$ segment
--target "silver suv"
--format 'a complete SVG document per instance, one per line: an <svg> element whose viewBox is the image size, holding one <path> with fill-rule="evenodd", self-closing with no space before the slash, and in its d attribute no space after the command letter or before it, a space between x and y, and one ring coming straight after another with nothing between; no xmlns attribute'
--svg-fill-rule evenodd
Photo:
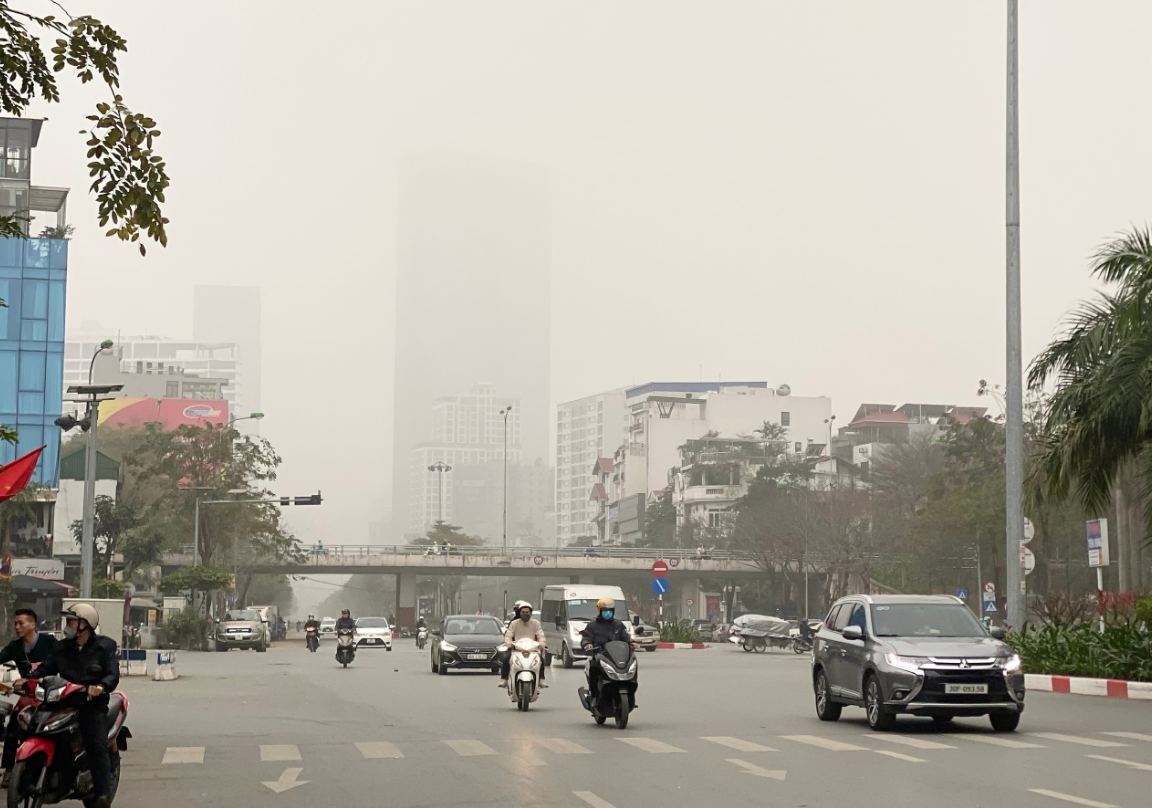
<svg viewBox="0 0 1152 808"><path fill-rule="evenodd" d="M855 595L836 600L813 642L812 673L817 716L824 721L837 721L844 705L865 707L870 728L881 731L893 730L898 713L926 716L944 724L955 717L988 715L995 732L1010 732L1017 728L1024 707L1025 685L1020 659L1003 640L1003 630L997 627L987 631L962 601L952 596Z"/></svg>
<svg viewBox="0 0 1152 808"><path fill-rule="evenodd" d="M262 621L260 613L254 610L244 610L236 609L227 611L216 627L215 642L217 651L225 652L231 648L249 648L259 652L267 652L270 640L267 624Z"/></svg>

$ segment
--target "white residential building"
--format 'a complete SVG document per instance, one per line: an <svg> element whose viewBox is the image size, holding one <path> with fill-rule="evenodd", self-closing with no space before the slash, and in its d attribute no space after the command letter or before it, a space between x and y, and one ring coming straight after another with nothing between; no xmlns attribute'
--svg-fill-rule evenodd
<svg viewBox="0 0 1152 808"><path fill-rule="evenodd" d="M625 390L621 388L563 403L557 409L556 498L555 502L557 538L562 545L597 534L593 521L599 511L590 498L597 479L593 471L599 457L610 457L625 441L628 419L625 404Z"/></svg>

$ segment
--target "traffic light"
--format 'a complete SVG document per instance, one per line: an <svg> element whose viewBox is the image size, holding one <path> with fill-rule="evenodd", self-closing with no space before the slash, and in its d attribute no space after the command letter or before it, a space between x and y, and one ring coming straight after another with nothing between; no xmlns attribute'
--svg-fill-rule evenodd
<svg viewBox="0 0 1152 808"><path fill-rule="evenodd" d="M320 492L306 497L296 497L294 500L294 504L298 506L305 505L318 505L322 504L322 498Z"/></svg>

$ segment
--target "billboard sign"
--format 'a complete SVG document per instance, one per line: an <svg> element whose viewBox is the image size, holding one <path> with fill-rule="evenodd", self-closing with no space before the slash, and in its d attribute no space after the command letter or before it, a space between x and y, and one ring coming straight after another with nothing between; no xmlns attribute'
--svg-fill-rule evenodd
<svg viewBox="0 0 1152 808"><path fill-rule="evenodd" d="M101 403L99 423L101 427L140 428L147 423L158 422L166 429L173 430L183 425L202 426L208 423L223 425L227 424L229 416L227 400L163 399L149 398L118 398Z"/></svg>
<svg viewBox="0 0 1152 808"><path fill-rule="evenodd" d="M12 560L12 573L18 575L26 575L34 577L57 581L64 580L64 560L55 558L38 558L24 559L18 558Z"/></svg>
<svg viewBox="0 0 1152 808"><path fill-rule="evenodd" d="M1089 567L1106 567L1110 564L1109 553L1107 519L1103 518L1088 520L1086 524L1089 563Z"/></svg>

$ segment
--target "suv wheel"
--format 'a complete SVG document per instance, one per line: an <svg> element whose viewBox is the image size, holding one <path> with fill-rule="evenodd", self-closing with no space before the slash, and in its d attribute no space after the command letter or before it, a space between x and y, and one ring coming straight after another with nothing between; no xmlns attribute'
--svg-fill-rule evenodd
<svg viewBox="0 0 1152 808"><path fill-rule="evenodd" d="M815 704L818 718L823 721L836 721L841 717L842 705L832 702L825 672L821 669L817 674L814 687L815 691Z"/></svg>
<svg viewBox="0 0 1152 808"><path fill-rule="evenodd" d="M895 713L886 710L883 704L883 696L879 681L875 675L869 675L865 683L865 706L868 723L871 728L876 731L889 731L895 728L896 721Z"/></svg>
<svg viewBox="0 0 1152 808"><path fill-rule="evenodd" d="M569 669L573 668L574 664L574 659L570 651L566 642L562 646L562 663L564 668Z"/></svg>
<svg viewBox="0 0 1152 808"><path fill-rule="evenodd" d="M995 732L1012 732L1017 729L1020 719L1020 712L996 712L989 715L990 722Z"/></svg>

